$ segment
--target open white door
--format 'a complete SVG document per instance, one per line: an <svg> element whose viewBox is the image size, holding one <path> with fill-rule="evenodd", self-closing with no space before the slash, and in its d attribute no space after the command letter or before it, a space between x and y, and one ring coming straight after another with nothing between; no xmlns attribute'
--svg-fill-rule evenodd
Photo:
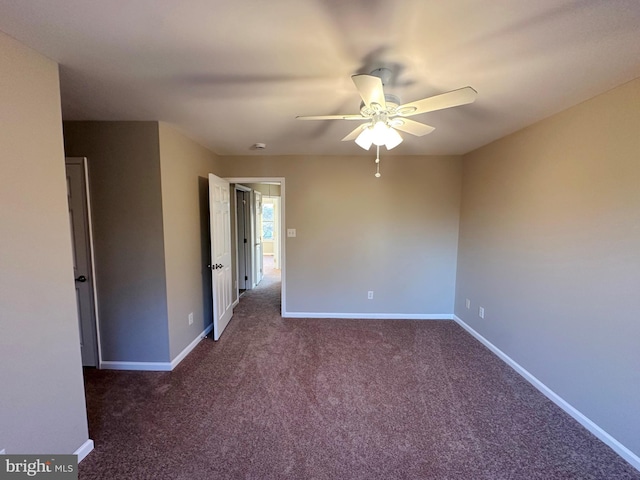
<svg viewBox="0 0 640 480"><path fill-rule="evenodd" d="M213 322L214 340L218 340L233 315L232 300L231 250L230 219L230 189L229 182L209 173L210 228L211 232L211 258L213 309Z"/></svg>

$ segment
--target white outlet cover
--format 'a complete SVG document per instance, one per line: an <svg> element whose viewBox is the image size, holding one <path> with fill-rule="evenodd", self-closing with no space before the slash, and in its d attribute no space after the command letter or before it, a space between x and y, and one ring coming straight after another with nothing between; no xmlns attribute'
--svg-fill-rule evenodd
<svg viewBox="0 0 640 480"><path fill-rule="evenodd" d="M485 312L484 307L479 307L479 309L478 314L480 318L484 318Z"/></svg>
<svg viewBox="0 0 640 480"><path fill-rule="evenodd" d="M466 299L466 308L469 309L470 309L471 304L470 299Z"/></svg>
<svg viewBox="0 0 640 480"><path fill-rule="evenodd" d="M288 229L287 230L287 237L296 237L296 229L292 228Z"/></svg>

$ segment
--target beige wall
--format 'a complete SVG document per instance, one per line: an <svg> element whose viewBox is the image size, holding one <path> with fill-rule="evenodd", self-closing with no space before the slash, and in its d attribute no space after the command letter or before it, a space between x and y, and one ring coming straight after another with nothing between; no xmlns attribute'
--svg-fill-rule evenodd
<svg viewBox="0 0 640 480"><path fill-rule="evenodd" d="M165 269L165 258L158 126L158 122L64 122L65 147L67 156L87 156L92 206L96 276L103 361L134 362L166 362L170 360L167 320L167 287Z"/></svg>
<svg viewBox="0 0 640 480"><path fill-rule="evenodd" d="M68 156L87 156L88 162L92 202L97 284L103 361L130 362L170 362L211 323L211 278L206 266L209 262L208 209L208 173L215 173L217 166L215 155L167 124L155 122L65 122L65 145ZM193 311L195 323L188 325L188 316Z"/></svg>
<svg viewBox="0 0 640 480"><path fill-rule="evenodd" d="M274 242L272 241L263 241L263 254L268 255L273 255L274 253Z"/></svg>
<svg viewBox="0 0 640 480"><path fill-rule="evenodd" d="M270 196L279 197L281 194L281 189L280 185L265 184L255 183L246 183L242 185L244 185L263 194L263 195Z"/></svg>
<svg viewBox="0 0 640 480"><path fill-rule="evenodd" d="M440 315L453 313L453 306L459 212L461 162L459 157L382 157L382 179L374 178L374 154L367 156L341 157L223 157L222 177L285 177L286 228L297 228L297 238L286 238L286 307L288 313L335 314ZM367 300L367 290L374 290L374 300Z"/></svg>
<svg viewBox="0 0 640 480"><path fill-rule="evenodd" d="M187 137L168 124L161 122L159 127L162 205L167 292L168 320L171 359L173 359L211 323L212 312L211 271L206 267L210 262L208 194L208 174L217 172L220 163L213 153ZM194 313L193 325L188 324L188 313Z"/></svg>
<svg viewBox="0 0 640 480"><path fill-rule="evenodd" d="M0 33L0 172L0 366L0 448L9 453L72 453L88 439L72 261L62 135L58 73L56 64Z"/></svg>
<svg viewBox="0 0 640 480"><path fill-rule="evenodd" d="M640 294L640 85L639 79L581 104L465 156L464 163L456 304L456 314L598 425L640 455L640 320ZM484 321L476 315L479 304L487 308ZM466 297L472 301L471 311L464 307Z"/></svg>

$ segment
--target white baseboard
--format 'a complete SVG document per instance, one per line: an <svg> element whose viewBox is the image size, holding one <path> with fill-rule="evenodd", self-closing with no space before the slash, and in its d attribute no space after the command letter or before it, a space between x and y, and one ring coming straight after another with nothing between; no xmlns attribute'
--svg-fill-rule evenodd
<svg viewBox="0 0 640 480"><path fill-rule="evenodd" d="M197 338L196 338L175 357L170 363L172 371L194 348L195 348L201 340L209 334L213 328L213 323L207 327L201 332Z"/></svg>
<svg viewBox="0 0 640 480"><path fill-rule="evenodd" d="M600 427L557 394L501 350L467 324L461 319L454 314L452 319L473 336L518 373L526 380L547 397L613 450L636 469L640 471L640 457L634 453Z"/></svg>
<svg viewBox="0 0 640 480"><path fill-rule="evenodd" d="M233 302L232 307L232 309L236 307L239 303L239 298L238 298Z"/></svg>
<svg viewBox="0 0 640 480"><path fill-rule="evenodd" d="M335 313L313 312L283 312L282 316L286 318L310 318L355 319L379 319L402 320L453 320L453 314L413 314L391 313Z"/></svg>
<svg viewBox="0 0 640 480"><path fill-rule="evenodd" d="M89 439L82 444L74 453L78 458L78 463L80 463L94 448L94 444L93 440Z"/></svg>
<svg viewBox="0 0 640 480"><path fill-rule="evenodd" d="M117 370L153 371L171 371L171 362L139 362L117 361L102 361L100 364L100 369Z"/></svg>
<svg viewBox="0 0 640 480"><path fill-rule="evenodd" d="M172 371L197 345L213 328L212 324L207 327L186 347L170 362L139 362L117 361L104 361L100 362L100 369L121 370L150 371Z"/></svg>
<svg viewBox="0 0 640 480"><path fill-rule="evenodd" d="M73 453L78 456L78 464L94 449L94 444L93 440L89 439ZM4 449L0 449L0 455L6 455L6 450Z"/></svg>

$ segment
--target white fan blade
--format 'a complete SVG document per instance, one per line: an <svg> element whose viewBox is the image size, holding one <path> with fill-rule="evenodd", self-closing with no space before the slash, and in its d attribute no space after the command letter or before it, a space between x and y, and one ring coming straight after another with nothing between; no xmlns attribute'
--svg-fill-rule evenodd
<svg viewBox="0 0 640 480"><path fill-rule="evenodd" d="M396 129L416 136L422 136L430 133L436 129L434 127L418 122L405 118L394 118L390 123L391 126Z"/></svg>
<svg viewBox="0 0 640 480"><path fill-rule="evenodd" d="M355 114L351 115L347 114L348 115L335 115L313 116L296 116L296 119L301 120L365 120L366 118L359 114Z"/></svg>
<svg viewBox="0 0 640 480"><path fill-rule="evenodd" d="M365 127L370 124L362 124L357 127L350 133L341 140L344 141L348 141L356 139L360 134Z"/></svg>
<svg viewBox="0 0 640 480"><path fill-rule="evenodd" d="M472 87L466 87L452 91L442 94L402 105L397 108L397 114L403 116L409 116L449 108L467 104L474 102L477 96L477 92Z"/></svg>
<svg viewBox="0 0 640 480"><path fill-rule="evenodd" d="M379 77L363 74L358 75L354 75L351 77L358 91L366 106L371 107L372 104L380 105L382 110L386 110L386 105L382 81Z"/></svg>

